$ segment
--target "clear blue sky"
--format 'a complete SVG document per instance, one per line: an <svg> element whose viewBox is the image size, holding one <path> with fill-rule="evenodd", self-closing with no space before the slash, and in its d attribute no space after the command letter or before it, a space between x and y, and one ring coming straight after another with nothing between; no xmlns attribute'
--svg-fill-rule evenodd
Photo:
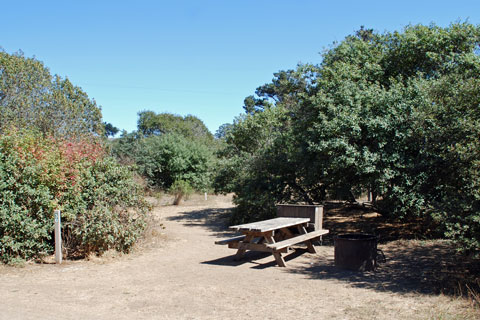
<svg viewBox="0 0 480 320"><path fill-rule="evenodd" d="M8 54L21 50L29 57L34 56L48 67L52 73L69 78L74 84L83 88L102 108L104 120L128 131L136 130L137 112L144 110L173 113L182 115L193 114L203 120L213 134L222 123L232 122L242 111L243 99L254 92L257 87L270 81L275 71L294 68L299 63L320 63L320 52L363 26L382 32L398 30L409 24L435 24L447 27L451 22L467 20L474 24L480 24L480 1L407 0L397 1L281 1L244 0L204 1L18 1L1 2L2 16L0 20L0 45Z"/></svg>

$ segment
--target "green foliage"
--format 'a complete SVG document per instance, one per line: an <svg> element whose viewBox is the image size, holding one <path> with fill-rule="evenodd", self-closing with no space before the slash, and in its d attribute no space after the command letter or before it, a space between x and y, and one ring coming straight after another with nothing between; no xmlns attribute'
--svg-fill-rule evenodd
<svg viewBox="0 0 480 320"><path fill-rule="evenodd" d="M104 127L105 135L107 138L111 136L112 137L116 135L119 131L119 129L111 124L111 123L104 122Z"/></svg>
<svg viewBox="0 0 480 320"><path fill-rule="evenodd" d="M120 138L114 139L111 143L112 154L123 164L133 164L135 161L134 156L137 151L139 142L145 137L141 133L135 132L128 133L127 131L123 130L121 134Z"/></svg>
<svg viewBox="0 0 480 320"><path fill-rule="evenodd" d="M274 206L276 199L281 197L284 180L290 178L285 174L277 174L284 166L278 167L271 164L280 164L275 159L282 156L277 153L277 143L285 136L285 132L278 130L285 116L285 110L281 108L272 108L256 114L250 114L236 119L231 130L229 130L225 138L227 144L220 154L223 159L219 163L219 169L215 178L214 185L216 192L228 193L235 192L234 202L237 206L234 211L232 222L238 223L272 217L275 212Z"/></svg>
<svg viewBox="0 0 480 320"><path fill-rule="evenodd" d="M149 186L168 190L175 181L186 181L194 190L203 191L211 189L212 179L216 158L214 154L219 144L213 137L201 120L194 116L190 115L183 117L167 113L157 114L151 111L139 112L138 127L138 132L127 133L123 132L120 138L112 141L112 153L123 163L135 164L139 174L145 177Z"/></svg>
<svg viewBox="0 0 480 320"><path fill-rule="evenodd" d="M0 137L0 259L5 262L39 257L52 253L53 210L61 208L63 225L62 236L66 241L65 245L69 255L85 255L92 252L99 253L111 248L127 252L143 230L148 207L141 195L138 187L133 180L132 174L127 168L119 166L113 159L106 156L101 145L93 141L80 140L70 141L54 138L46 138L41 134L33 132L13 131Z"/></svg>
<svg viewBox="0 0 480 320"><path fill-rule="evenodd" d="M224 123L226 124L222 124L217 130L215 134L215 138L218 139L224 139L226 136L228 132L233 126L233 125L229 123Z"/></svg>
<svg viewBox="0 0 480 320"><path fill-rule="evenodd" d="M194 190L188 182L183 180L176 180L170 187L168 191L175 196L174 203L174 205L178 205L183 197L187 197L192 194Z"/></svg>
<svg viewBox="0 0 480 320"><path fill-rule="evenodd" d="M149 208L143 197L140 186L134 180L131 172L127 167L121 166L112 158L106 157L81 170L76 188L64 196L63 209L66 215L63 233L66 240L66 247L74 254L87 255L91 253L101 253L109 249L113 249L123 252L128 252L146 226L146 214Z"/></svg>
<svg viewBox="0 0 480 320"><path fill-rule="evenodd" d="M0 230L0 260L8 262L39 257L52 252L53 209L61 209L63 214L63 236L68 254L80 256L92 253L100 253L111 248L127 252L143 230L148 206L141 195L139 187L134 181L130 170L117 164L114 159L106 156L105 148L100 139L101 135L114 133L119 130L110 124L102 124L100 109L81 88L75 86L68 80L52 75L42 63L32 58L25 58L22 53L11 55L0 51Z"/></svg>
<svg viewBox="0 0 480 320"><path fill-rule="evenodd" d="M5 133L12 127L19 128L35 128L44 134L65 137L92 134L101 135L104 129L101 120L101 112L94 100L89 99L86 93L79 87L75 86L67 79L63 79L58 76L52 77L48 69L39 61L32 58L25 58L22 53L10 55L0 50L0 132Z"/></svg>
<svg viewBox="0 0 480 320"><path fill-rule="evenodd" d="M51 245L44 239L48 239L53 226L52 217L52 197L48 187L42 180L43 168L37 164L35 160L24 154L15 152L11 143L3 138L0 142L1 147L0 160L0 236L0 259L6 263L15 258L29 258L41 253L45 253L51 250Z"/></svg>
<svg viewBox="0 0 480 320"><path fill-rule="evenodd" d="M151 185L165 189L168 189L176 181L187 181L195 190L205 190L209 187L211 178L211 167L214 161L212 152L205 146L197 142L188 139L178 134L167 134L159 136L150 136L139 141L135 156L136 163L139 169L139 173L146 177Z"/></svg>
<svg viewBox="0 0 480 320"><path fill-rule="evenodd" d="M241 221L252 220L272 215L274 203L296 201L311 203L325 200L328 196L344 194L351 198L360 191L371 190L374 196L374 203L386 214L396 218L422 217L426 220L434 219L447 236L458 241L464 250L476 251L480 249L479 139L480 135L480 59L478 52L480 41L480 28L466 23L456 23L445 29L435 26L407 26L403 32L379 34L363 28L326 52L320 65L300 65L296 70L282 71L276 74L272 82L258 88L255 95L245 99L246 115L237 119L225 135L226 147L221 151L222 167L216 179L216 191L236 193L237 210L234 219Z"/></svg>
<svg viewBox="0 0 480 320"><path fill-rule="evenodd" d="M168 113L163 113L157 114L152 111L144 111L139 113L138 125L138 129L144 136L168 134L171 133L181 135L186 138L194 140L202 140L210 143L213 139L213 137L203 122L198 118L192 115L188 115L184 117Z"/></svg>

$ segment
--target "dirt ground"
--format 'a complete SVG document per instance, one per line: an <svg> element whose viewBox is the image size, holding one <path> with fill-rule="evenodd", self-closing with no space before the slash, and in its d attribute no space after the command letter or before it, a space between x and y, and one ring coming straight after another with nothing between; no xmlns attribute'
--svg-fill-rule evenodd
<svg viewBox="0 0 480 320"><path fill-rule="evenodd" d="M67 261L61 265L29 263L24 268L0 266L0 319L257 319L480 319L480 311L471 307L468 300L438 293L432 287L436 280L431 269L441 264L445 255L451 257L449 243L421 241L395 241L379 245L388 259L376 272L361 273L337 270L334 266L333 247L327 238L324 245L317 247L318 254L310 254L302 250L297 250L286 258L288 268L276 267L272 256L261 253L248 253L243 261L235 261L231 258L235 251L224 246L215 245L214 241L231 235L226 228L229 208L233 207L229 197L211 197L206 201L198 196L178 206L157 204L153 213L158 227L149 230L147 239L130 255L108 254L100 258L93 258L88 261Z"/></svg>

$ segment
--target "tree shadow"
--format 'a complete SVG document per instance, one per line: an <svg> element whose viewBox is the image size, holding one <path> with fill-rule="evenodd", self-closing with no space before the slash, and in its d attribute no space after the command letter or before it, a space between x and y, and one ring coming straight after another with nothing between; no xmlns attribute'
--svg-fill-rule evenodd
<svg viewBox="0 0 480 320"><path fill-rule="evenodd" d="M253 264L252 269L265 269L277 266L277 264L272 254L267 252L247 251L244 257L239 260L235 260L235 255L231 255L226 257L202 262L202 264L216 265L223 266L237 266L242 265L246 263ZM302 255L308 251L305 249L296 249L291 252L283 256L286 263ZM270 257L268 262L260 261Z"/></svg>
<svg viewBox="0 0 480 320"><path fill-rule="evenodd" d="M318 255L309 256L308 263L286 268L286 272L302 274L314 279L326 279L346 282L354 287L399 293L445 294L455 296L467 296L480 293L480 260L468 258L457 253L453 244L449 241L433 240L428 241L420 240L423 232L414 221L406 222L393 222L372 211L333 205L326 208L323 227L330 230L330 234L323 237L323 246L317 246ZM383 250L387 259L386 263L380 263L375 272L355 272L336 268L334 261L334 235L353 232L375 233L380 239L379 248ZM179 221L188 226L205 228L214 233L219 239L231 236L236 233L228 230L229 221L232 208L215 208L181 212L178 216L166 218L172 221ZM256 265L251 268L263 269L275 266L275 261L271 253L253 252L249 251L241 261L235 261L233 255L201 263L228 266L238 266L248 262ZM284 257L286 261L294 259L303 253L301 249L297 249L292 253ZM267 262L259 261L269 256L273 258Z"/></svg>
<svg viewBox="0 0 480 320"><path fill-rule="evenodd" d="M183 223L183 225L193 227L200 227L205 228L214 233L219 237L232 235L234 232L228 230L228 226L232 208L211 208L207 209L181 212L178 216L167 217L167 220L172 221L178 221Z"/></svg>
<svg viewBox="0 0 480 320"><path fill-rule="evenodd" d="M288 272L306 275L311 278L321 280L335 280L349 283L353 287L400 293L443 294L455 296L467 296L473 292L480 292L480 281L478 276L471 276L480 274L480 264L478 260L468 259L456 253L454 247L447 241L394 241L386 245L379 246L385 254L387 261L379 264L375 271L367 272L360 272L345 270L336 267L334 261L334 248L331 246L317 247L318 254L310 260L308 265L289 269Z"/></svg>

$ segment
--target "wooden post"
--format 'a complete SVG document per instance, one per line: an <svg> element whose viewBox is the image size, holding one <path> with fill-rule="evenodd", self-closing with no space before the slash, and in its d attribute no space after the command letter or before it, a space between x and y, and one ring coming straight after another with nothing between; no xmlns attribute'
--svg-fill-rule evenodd
<svg viewBox="0 0 480 320"><path fill-rule="evenodd" d="M54 231L55 241L55 259L56 263L61 264L62 262L62 249L61 228L61 215L60 210L56 210L54 211L55 225Z"/></svg>
<svg viewBox="0 0 480 320"><path fill-rule="evenodd" d="M207 192L204 193L205 201L207 201Z"/></svg>

